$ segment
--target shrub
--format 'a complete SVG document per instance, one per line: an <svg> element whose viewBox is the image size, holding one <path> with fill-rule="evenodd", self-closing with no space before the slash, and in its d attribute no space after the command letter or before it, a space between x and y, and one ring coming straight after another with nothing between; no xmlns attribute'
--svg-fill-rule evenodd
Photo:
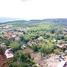
<svg viewBox="0 0 67 67"><path fill-rule="evenodd" d="M59 49L55 49L54 52L54 54L58 54L56 55L61 54L63 53L63 50Z"/></svg>

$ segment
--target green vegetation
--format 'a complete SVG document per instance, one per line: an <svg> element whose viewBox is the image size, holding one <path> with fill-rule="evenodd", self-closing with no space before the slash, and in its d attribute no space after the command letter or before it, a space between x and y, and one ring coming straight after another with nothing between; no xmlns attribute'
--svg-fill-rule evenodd
<svg viewBox="0 0 67 67"><path fill-rule="evenodd" d="M58 55L63 53L67 48L65 50L65 47L61 49L62 48L57 47L57 44L67 44L67 32L66 32L67 30L67 25L64 24L66 23L58 22L48 22L42 21L42 22L24 21L25 22L19 21L13 21L15 22L10 22L2 24L1 25L9 26L9 28L3 29L4 30L0 29L0 44L5 43L6 47L6 49L9 48L11 48L14 53L14 60L12 62L8 62L9 67L36 67L35 63L33 62L33 58L29 55L27 55L24 53L25 45L28 49L29 48L35 52L38 53L38 52L42 54L41 55L42 57L47 55L51 53L55 54L59 54ZM14 39L17 37L20 39L18 41ZM14 37L11 36L13 35L14 35L15 33L16 37ZM8 38L10 35L12 38L9 38L8 40ZM7 35L6 31L9 31ZM24 49L21 50L21 47L24 48ZM12 30L10 33L9 29ZM17 33L22 33L22 35L20 34ZM64 31L65 29L66 31ZM6 35L8 36L5 36Z"/></svg>
<svg viewBox="0 0 67 67"><path fill-rule="evenodd" d="M55 45L49 42L50 43L46 42L42 44L41 48L40 52L41 50L41 54L42 52L45 56L46 55L50 53L54 50L55 46Z"/></svg>
<svg viewBox="0 0 67 67"><path fill-rule="evenodd" d="M54 51L55 52L53 53L58 55L63 53L63 50L59 49L55 49Z"/></svg>
<svg viewBox="0 0 67 67"><path fill-rule="evenodd" d="M35 44L34 43L32 48L34 51L35 52L39 51L40 48L41 47Z"/></svg>
<svg viewBox="0 0 67 67"><path fill-rule="evenodd" d="M12 42L10 45L11 49L12 47L13 52L14 52L20 49L21 45L20 43L15 41L16 42Z"/></svg>
<svg viewBox="0 0 67 67"><path fill-rule="evenodd" d="M8 62L8 66L11 67L31 67L36 63L32 62L33 58L28 54L29 55L26 55L20 50L16 52L14 58L15 59L11 62Z"/></svg>

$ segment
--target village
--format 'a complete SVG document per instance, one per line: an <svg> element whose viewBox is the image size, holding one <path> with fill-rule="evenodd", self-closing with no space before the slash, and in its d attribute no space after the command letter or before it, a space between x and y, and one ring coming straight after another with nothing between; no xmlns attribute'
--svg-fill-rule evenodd
<svg viewBox="0 0 67 67"><path fill-rule="evenodd" d="M41 31L35 30L32 31L28 26L28 28L24 28L19 30L15 29L9 29L9 27L0 26L0 29L6 29L5 31L1 32L2 36L1 38L0 36L0 58L1 58L0 62L0 66L2 67L6 67L8 66L8 62L12 62L14 59L15 53L18 52L22 52L26 55L30 54L33 59L33 62L35 62L36 67L65 67L67 66L66 62L67 64L67 43L65 40L64 42L64 38L66 41L66 38L65 38L67 35L67 29L65 29L62 31L58 31L55 33L54 31L56 30L51 30L49 35L48 36L46 32L46 34L44 33L41 34ZM58 35L65 35L65 37L61 36ZM56 36L54 36L54 34L57 35L57 39ZM40 33L37 33L38 32Z"/></svg>

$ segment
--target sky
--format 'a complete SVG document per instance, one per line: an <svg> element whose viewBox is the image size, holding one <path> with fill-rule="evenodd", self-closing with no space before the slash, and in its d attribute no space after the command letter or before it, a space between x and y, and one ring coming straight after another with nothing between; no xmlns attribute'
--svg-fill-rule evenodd
<svg viewBox="0 0 67 67"><path fill-rule="evenodd" d="M4 17L15 18L19 18L24 20L37 19L53 18L67 18L67 0L0 0L0 17Z"/></svg>

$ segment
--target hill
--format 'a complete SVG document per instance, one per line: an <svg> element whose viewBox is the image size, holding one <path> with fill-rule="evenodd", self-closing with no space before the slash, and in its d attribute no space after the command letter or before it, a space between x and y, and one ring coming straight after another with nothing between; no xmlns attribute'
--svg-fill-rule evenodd
<svg viewBox="0 0 67 67"><path fill-rule="evenodd" d="M57 29L67 28L67 18L54 18L56 19L50 18L52 19L48 18L50 19L37 20L28 20L30 21L24 20L18 20L18 19L14 21L9 21L5 23L1 23L1 25L6 25L11 26L10 29L17 29L22 28L20 29L30 27L32 28L33 27L37 28L35 27L42 28L49 28L47 29L54 28L59 28Z"/></svg>

